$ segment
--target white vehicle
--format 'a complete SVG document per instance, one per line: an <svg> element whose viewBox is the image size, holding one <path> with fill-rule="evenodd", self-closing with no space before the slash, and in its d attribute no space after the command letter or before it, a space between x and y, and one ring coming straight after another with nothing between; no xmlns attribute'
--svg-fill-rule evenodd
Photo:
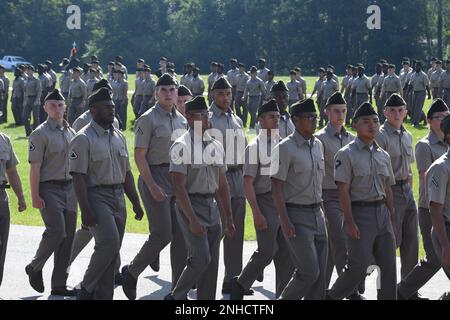
<svg viewBox="0 0 450 320"><path fill-rule="evenodd" d="M4 56L0 61L0 65L4 66L7 70L14 70L17 64L30 64L30 62L26 61L23 57L17 56Z"/></svg>

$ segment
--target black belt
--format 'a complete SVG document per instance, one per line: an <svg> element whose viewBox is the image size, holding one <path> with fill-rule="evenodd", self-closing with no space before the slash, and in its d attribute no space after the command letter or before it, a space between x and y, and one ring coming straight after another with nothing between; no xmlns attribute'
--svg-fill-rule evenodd
<svg viewBox="0 0 450 320"><path fill-rule="evenodd" d="M227 173L232 173L240 171L242 171L242 167L238 166L239 167L232 167L227 169Z"/></svg>
<svg viewBox="0 0 450 320"><path fill-rule="evenodd" d="M409 183L408 179L404 179L406 180L396 180L395 185L396 186L401 186L405 185Z"/></svg>
<svg viewBox="0 0 450 320"><path fill-rule="evenodd" d="M382 200L374 201L358 201L352 202L352 206L363 207L377 207L381 206L385 204L385 200L383 198Z"/></svg>
<svg viewBox="0 0 450 320"><path fill-rule="evenodd" d="M53 185L63 186L67 186L71 184L72 184L72 180L51 180L47 181L43 181L42 183L55 184Z"/></svg>
<svg viewBox="0 0 450 320"><path fill-rule="evenodd" d="M1 185L0 183L0 189L9 189L11 186L6 183L2 183Z"/></svg>
<svg viewBox="0 0 450 320"><path fill-rule="evenodd" d="M213 193L206 194L196 193L190 193L189 196L197 197L210 198L215 198L215 194Z"/></svg>
<svg viewBox="0 0 450 320"><path fill-rule="evenodd" d="M111 185L100 185L89 187L92 188L97 188L114 189L121 189L123 188L123 184L113 184Z"/></svg>
<svg viewBox="0 0 450 320"><path fill-rule="evenodd" d="M290 208L305 209L312 209L319 208L321 205L321 203L317 203L308 205L297 204L291 203L286 203L286 207Z"/></svg>
<svg viewBox="0 0 450 320"><path fill-rule="evenodd" d="M153 164L149 166L153 167L168 167L171 165L168 163L163 163L161 164L155 164L157 165Z"/></svg>

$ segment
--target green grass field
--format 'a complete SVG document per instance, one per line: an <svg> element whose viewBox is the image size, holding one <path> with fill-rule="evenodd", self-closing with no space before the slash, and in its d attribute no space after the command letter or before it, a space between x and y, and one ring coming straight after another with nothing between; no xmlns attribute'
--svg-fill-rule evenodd
<svg viewBox="0 0 450 320"><path fill-rule="evenodd" d="M28 208L25 213L18 213L17 206L17 200L13 192L9 190L11 213L11 223L22 225L43 226L39 210L31 208L31 196L29 184L29 165L27 161L27 155L28 149L27 140L23 126L19 127L15 127L9 101L8 103L8 123L0 124L0 131L8 135L11 139L15 151L20 161L18 168L19 174L22 180L24 192ZM130 202L127 199L127 205L128 219L126 228L126 232L143 233L148 233L148 225L145 217L141 222L134 220L134 216ZM130 150L134 144L133 122L134 116L130 103L128 109L128 124L125 133ZM247 204L246 219L245 240L255 240L255 231L253 225L252 213L250 208ZM406 122L406 128L412 133L414 140L414 144L426 135L428 131L427 127L416 129ZM418 199L418 174L415 166L413 166L414 180L413 186L415 198ZM308 94L312 91L316 77L304 77L307 82ZM134 160L133 152L130 151L132 170L137 180L138 172ZM134 91L134 75L130 75L129 82L129 91ZM431 101L426 99L425 111L429 108ZM274 80L281 80L288 81L289 77L278 77ZM7 75L12 83L13 75L9 72ZM421 245L420 252L420 256L424 257L424 252ZM250 133L248 136L249 140L254 137ZM202 76L205 81L207 76ZM129 94L131 100L131 94Z"/></svg>

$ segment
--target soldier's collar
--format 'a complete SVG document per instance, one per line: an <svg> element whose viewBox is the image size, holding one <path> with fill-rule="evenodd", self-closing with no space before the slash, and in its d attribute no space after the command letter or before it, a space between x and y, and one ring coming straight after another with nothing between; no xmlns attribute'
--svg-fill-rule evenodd
<svg viewBox="0 0 450 320"><path fill-rule="evenodd" d="M97 135L101 137L102 136L111 134L114 130L114 128L112 124L111 123L111 127L108 129L106 129L99 125L96 121L92 119L90 123L94 130L97 134Z"/></svg>
<svg viewBox="0 0 450 320"><path fill-rule="evenodd" d="M430 130L428 137L428 139L430 142L432 144L445 143L444 141L440 140L439 140L438 136L433 132L435 131Z"/></svg>
<svg viewBox="0 0 450 320"><path fill-rule="evenodd" d="M355 138L355 143L357 147L361 150L366 149L370 151L370 146L368 145L358 137ZM373 145L375 150L378 150L379 147L376 141L374 139Z"/></svg>
<svg viewBox="0 0 450 320"><path fill-rule="evenodd" d="M326 125L325 130L329 135L334 136L337 134L348 136L348 133L344 126L342 126L341 132L337 132L337 130L332 126L330 122L328 122L327 127Z"/></svg>
<svg viewBox="0 0 450 320"><path fill-rule="evenodd" d="M218 116L225 115L230 115L234 113L232 111L229 107L227 111L224 111L221 109L213 102L210 107L210 111L212 111L214 115Z"/></svg>
<svg viewBox="0 0 450 320"><path fill-rule="evenodd" d="M54 120L50 118L46 118L48 119L46 121L52 130L56 130L59 126L59 124ZM67 128L69 125L66 120L63 120L63 128Z"/></svg>
<svg viewBox="0 0 450 320"><path fill-rule="evenodd" d="M390 134L392 134L398 131L398 129L396 129L387 121L386 121L383 126L384 126L385 130ZM405 132L406 130L402 124L399 130L402 132Z"/></svg>
<svg viewBox="0 0 450 320"><path fill-rule="evenodd" d="M176 110L175 106L172 107L171 111L167 111L157 102L155 106L155 108L160 114L165 115L172 114L172 116L175 116L177 111Z"/></svg>
<svg viewBox="0 0 450 320"><path fill-rule="evenodd" d="M306 145L311 146L314 144L315 139L316 139L314 135L310 138L312 139L307 140L299 133L297 129L294 130L293 136L296 142L299 147L303 145L304 144L308 144ZM310 145L310 141L312 142L311 145Z"/></svg>

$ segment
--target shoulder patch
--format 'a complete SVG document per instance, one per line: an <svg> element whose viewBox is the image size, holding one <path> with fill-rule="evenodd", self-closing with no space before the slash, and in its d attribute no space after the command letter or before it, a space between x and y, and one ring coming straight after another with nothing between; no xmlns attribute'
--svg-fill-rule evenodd
<svg viewBox="0 0 450 320"><path fill-rule="evenodd" d="M35 146L30 140L29 145L29 151L34 151L35 150Z"/></svg>
<svg viewBox="0 0 450 320"><path fill-rule="evenodd" d="M143 135L143 131L140 126L139 128L138 126L137 131L137 133L141 135Z"/></svg>
<svg viewBox="0 0 450 320"><path fill-rule="evenodd" d="M78 157L78 156L75 151L72 150L69 157L71 161L72 160L79 158Z"/></svg>
<svg viewBox="0 0 450 320"><path fill-rule="evenodd" d="M340 160L336 160L335 169L338 169L340 165L341 167L342 163Z"/></svg>

